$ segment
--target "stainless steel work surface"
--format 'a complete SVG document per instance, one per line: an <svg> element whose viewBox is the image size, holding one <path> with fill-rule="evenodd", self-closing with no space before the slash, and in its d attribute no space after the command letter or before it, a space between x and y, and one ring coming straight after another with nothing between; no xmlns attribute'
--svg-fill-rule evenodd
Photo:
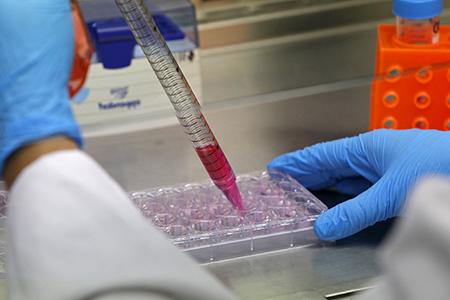
<svg viewBox="0 0 450 300"><path fill-rule="evenodd" d="M275 94L243 99L238 99L239 103L228 102L226 106L212 105L204 113L237 174L264 169L267 163L277 155L319 142L357 134L368 129L370 88L367 81L365 85L349 88L330 86L318 87L324 91L311 95L298 96L310 89L293 91L287 100L273 100L279 95ZM126 190L130 191L207 179L207 175L180 126L176 125L168 127L137 132L121 135L86 139L86 149Z"/></svg>
<svg viewBox="0 0 450 300"><path fill-rule="evenodd" d="M206 3L200 6L197 12L200 24L199 28L200 44L202 49L214 48L279 37L351 25L355 25L392 18L391 1L387 0L316 0L312 1L296 0L267 0L263 1L246 1L239 3L220 6Z"/></svg>
<svg viewBox="0 0 450 300"><path fill-rule="evenodd" d="M244 173L261 169L276 155L319 142L356 134L366 131L368 124L370 87L367 81L329 85L245 99L209 105L205 114L237 173ZM365 286L380 273L376 264L374 246L361 243L352 243L341 245L293 249L210 264L205 267L243 299L322 299L326 294ZM86 143L86 150L120 183L128 190L136 190L185 182L204 180L207 176L179 125L129 134L90 139Z"/></svg>
<svg viewBox="0 0 450 300"><path fill-rule="evenodd" d="M237 295L242 299L251 300L269 299L274 300L313 299L322 299L328 294L371 285L374 279L379 273L379 269L374 259L374 251L372 247L364 246L351 246L347 247L315 247L299 249L293 249L211 264L205 267L214 274Z"/></svg>
<svg viewBox="0 0 450 300"><path fill-rule="evenodd" d="M212 16L199 27L199 34L202 45L201 58L201 69L203 84L203 103L207 103L311 86L321 84L350 80L362 77L373 77L377 38L377 26L382 23L392 23L394 19L391 12L392 1L379 0L305 1L298 0L238 1L229 0L224 2L238 2L226 9L227 5L215 9L213 3L209 4L212 9L199 9L205 13L221 12L223 18L239 16L239 12L257 13L260 9L266 12L251 18L243 17L237 20L218 21ZM442 24L450 24L450 0L444 0L445 9L442 15ZM262 7L266 6L270 11L279 6L281 11L269 13ZM303 7L297 9L285 5L293 5Z"/></svg>

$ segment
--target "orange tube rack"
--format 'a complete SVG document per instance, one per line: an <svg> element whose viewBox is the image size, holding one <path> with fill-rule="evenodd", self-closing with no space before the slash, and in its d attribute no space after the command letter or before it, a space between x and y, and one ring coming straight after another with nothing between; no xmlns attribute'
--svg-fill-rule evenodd
<svg viewBox="0 0 450 300"><path fill-rule="evenodd" d="M375 77L372 83L371 113L370 128L375 129L379 128L402 129L414 128L427 129L450 130L450 26L441 26L440 35L440 43L436 45L411 45L402 43L396 39L396 25L380 25L378 31L378 41L375 73Z"/></svg>

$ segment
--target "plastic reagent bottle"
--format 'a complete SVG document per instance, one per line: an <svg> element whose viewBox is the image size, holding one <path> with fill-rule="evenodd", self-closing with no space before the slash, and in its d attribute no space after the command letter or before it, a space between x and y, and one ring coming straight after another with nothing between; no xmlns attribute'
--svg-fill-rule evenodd
<svg viewBox="0 0 450 300"><path fill-rule="evenodd" d="M443 9L443 0L393 0L393 12L396 16L397 38L400 42L416 45L431 45L439 43L439 35L440 15Z"/></svg>

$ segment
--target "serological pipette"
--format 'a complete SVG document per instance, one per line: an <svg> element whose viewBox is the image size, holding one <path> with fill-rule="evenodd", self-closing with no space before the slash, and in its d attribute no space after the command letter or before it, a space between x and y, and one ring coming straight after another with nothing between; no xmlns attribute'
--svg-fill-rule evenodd
<svg viewBox="0 0 450 300"><path fill-rule="evenodd" d="M199 103L158 28L143 0L114 0L129 26L136 40L150 64L174 107L177 118L193 145L200 159L213 182L225 195L230 202L243 213L244 207L233 170L217 141L201 111Z"/></svg>

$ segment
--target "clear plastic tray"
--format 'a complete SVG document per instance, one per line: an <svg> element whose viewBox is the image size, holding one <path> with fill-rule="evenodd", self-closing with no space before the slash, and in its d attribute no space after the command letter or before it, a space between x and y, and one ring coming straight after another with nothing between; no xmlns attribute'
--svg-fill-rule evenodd
<svg viewBox="0 0 450 300"><path fill-rule="evenodd" d="M327 207L295 180L289 176L278 172L264 173L239 176L237 180L247 211L244 216L234 209L221 192L210 182L202 184L189 184L177 187L133 193L130 196L145 216L170 237L175 245L183 249L201 263L293 247L305 246L318 241L312 230L312 223Z"/></svg>
<svg viewBox="0 0 450 300"><path fill-rule="evenodd" d="M210 182L199 184L188 184L175 187L156 189L128 194L131 199L138 207L146 218L168 235L175 244L201 263L249 255L287 248L305 246L319 242L312 229L313 221L326 209L325 205L295 180L289 176L278 172L260 173L239 176L237 180L247 211L244 216L234 209L219 190ZM7 199L7 192L0 191L0 276L5 273L5 257L4 222L6 217Z"/></svg>

